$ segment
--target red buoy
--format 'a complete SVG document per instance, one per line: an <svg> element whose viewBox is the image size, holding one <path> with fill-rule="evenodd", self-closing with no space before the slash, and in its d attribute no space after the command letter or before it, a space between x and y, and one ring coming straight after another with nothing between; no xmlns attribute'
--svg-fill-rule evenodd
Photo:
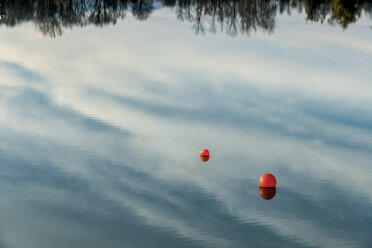
<svg viewBox="0 0 372 248"><path fill-rule="evenodd" d="M208 149L202 149L200 153L201 156L210 156L210 153Z"/></svg>
<svg viewBox="0 0 372 248"><path fill-rule="evenodd" d="M261 197L262 198L266 200L269 200L275 197L276 193L276 189L275 187L273 188L267 188L259 187L259 194Z"/></svg>
<svg viewBox="0 0 372 248"><path fill-rule="evenodd" d="M208 150L206 149L202 149L200 153L200 157L203 162L207 162L209 160L210 154Z"/></svg>
<svg viewBox="0 0 372 248"><path fill-rule="evenodd" d="M261 176L259 179L259 186L265 188L272 188L276 186L276 180L275 176L269 173L266 173L262 175Z"/></svg>

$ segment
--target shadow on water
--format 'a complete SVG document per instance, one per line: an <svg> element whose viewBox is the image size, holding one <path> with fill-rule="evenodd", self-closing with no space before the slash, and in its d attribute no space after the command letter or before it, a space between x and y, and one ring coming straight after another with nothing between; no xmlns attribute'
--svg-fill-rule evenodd
<svg viewBox="0 0 372 248"><path fill-rule="evenodd" d="M258 30L269 33L273 33L276 25L276 15L295 12L301 13L305 11L307 20L313 22L326 22L332 25L338 25L345 29L360 18L363 12L372 17L372 2L366 0L356 1L328 0L273 0L269 1L255 0L165 0L79 0L0 0L0 25L12 27L25 22L33 22L44 35L52 37L61 36L65 28L81 27L92 25L102 27L106 25L113 24L126 17L127 12L131 12L138 20L146 20L155 9L163 7L171 8L179 20L190 22L198 35L208 32L215 33L219 31L232 35L243 34L249 35Z"/></svg>

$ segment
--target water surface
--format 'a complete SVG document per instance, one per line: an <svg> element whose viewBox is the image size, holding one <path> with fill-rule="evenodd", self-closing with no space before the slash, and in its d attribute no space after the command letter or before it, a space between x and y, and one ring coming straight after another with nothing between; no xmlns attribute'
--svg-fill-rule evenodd
<svg viewBox="0 0 372 248"><path fill-rule="evenodd" d="M371 247L372 217L372 58L371 3L360 1L355 9L341 5L353 15L337 15L337 1L320 3L311 9L308 1L287 2L279 1L217 2L85 1L25 1L21 10L17 1L0 1L0 161L0 247L12 248L77 247ZM265 172L273 173L278 181L275 198L265 201L259 196L258 177ZM223 16L223 29L210 29L215 6L224 6L222 15L215 15L216 21ZM211 151L211 159L203 164L198 154L203 147ZM230 10L239 10L237 22L231 22ZM205 22L204 31L198 28L198 14ZM190 10L189 19L179 17L183 10ZM255 25L246 26L248 19L256 20ZM236 23L237 30L225 25ZM258 11L246 12L249 6ZM97 21L93 17L108 17ZM317 20L311 13L318 13Z"/></svg>

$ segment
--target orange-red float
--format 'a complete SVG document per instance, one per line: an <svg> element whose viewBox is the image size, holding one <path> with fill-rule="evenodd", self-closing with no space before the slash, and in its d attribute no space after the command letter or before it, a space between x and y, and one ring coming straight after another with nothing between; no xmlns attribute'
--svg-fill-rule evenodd
<svg viewBox="0 0 372 248"><path fill-rule="evenodd" d="M276 180L275 176L269 173L266 173L262 175L261 176L259 179L259 186L262 187L267 188L271 188L276 187Z"/></svg>
<svg viewBox="0 0 372 248"><path fill-rule="evenodd" d="M210 153L208 149L202 149L200 153L201 156L210 156Z"/></svg>
<svg viewBox="0 0 372 248"><path fill-rule="evenodd" d="M276 189L275 187L273 188L267 188L259 187L259 194L261 197L262 198L266 200L269 200L275 197L276 193Z"/></svg>
<svg viewBox="0 0 372 248"><path fill-rule="evenodd" d="M206 149L202 149L200 153L200 158L203 162L207 162L209 160L210 154L208 150Z"/></svg>

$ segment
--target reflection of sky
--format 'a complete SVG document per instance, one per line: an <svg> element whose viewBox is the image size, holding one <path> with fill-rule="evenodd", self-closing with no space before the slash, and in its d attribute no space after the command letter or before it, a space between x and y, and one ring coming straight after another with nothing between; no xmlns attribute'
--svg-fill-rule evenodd
<svg viewBox="0 0 372 248"><path fill-rule="evenodd" d="M0 30L0 155L2 162L0 174L1 207L0 239L10 247L162 247L166 244L171 247L241 247L251 243L253 247L275 246L279 243L287 247L311 246L330 247L357 247L370 245L372 195L371 191L372 111L371 33L366 26L357 24L344 31L325 25L304 25L302 16L279 18L274 35L257 34L250 37L231 37L219 34L215 35L195 36L187 23L173 19L169 9L153 13L149 21L139 22L129 17L114 27L75 29L56 39L44 39L29 25ZM268 171L277 175L279 187L277 195L271 202L259 199L256 181L261 174ZM202 147L211 148L212 156L208 164L201 164L197 155Z"/></svg>

